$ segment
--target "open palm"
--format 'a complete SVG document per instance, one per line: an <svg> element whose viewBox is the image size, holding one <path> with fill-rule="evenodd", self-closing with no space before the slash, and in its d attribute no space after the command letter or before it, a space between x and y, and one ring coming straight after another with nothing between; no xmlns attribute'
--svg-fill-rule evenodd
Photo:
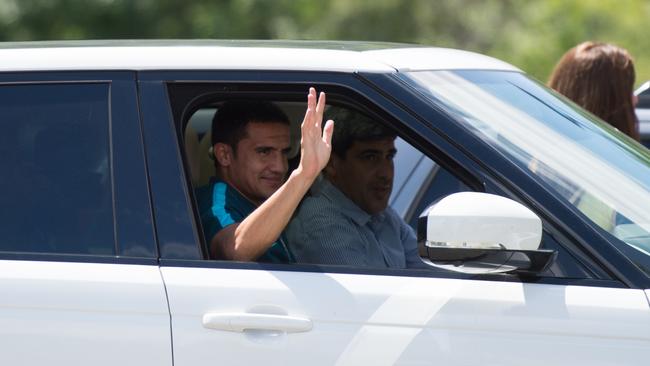
<svg viewBox="0 0 650 366"><path fill-rule="evenodd" d="M301 126L301 153L300 168L304 173L314 177L324 168L330 158L331 150L331 142L334 126L334 122L330 120L326 122L325 129L321 128L326 99L325 93L321 92L317 101L316 90L310 87L308 97L308 104L305 116Z"/></svg>

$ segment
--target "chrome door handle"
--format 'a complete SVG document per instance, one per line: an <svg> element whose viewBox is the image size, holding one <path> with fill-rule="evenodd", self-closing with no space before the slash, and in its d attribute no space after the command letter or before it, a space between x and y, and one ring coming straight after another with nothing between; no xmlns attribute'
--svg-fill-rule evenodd
<svg viewBox="0 0 650 366"><path fill-rule="evenodd" d="M203 315L202 322L204 328L237 332L242 332L246 330L262 330L281 331L289 333L302 332L310 331L312 328L312 320L305 318L284 315L251 313L207 313Z"/></svg>

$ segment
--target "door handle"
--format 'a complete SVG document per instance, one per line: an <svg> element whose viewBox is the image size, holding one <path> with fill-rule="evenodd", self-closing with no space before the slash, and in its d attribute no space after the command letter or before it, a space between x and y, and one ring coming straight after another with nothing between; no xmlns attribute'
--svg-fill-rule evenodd
<svg viewBox="0 0 650 366"><path fill-rule="evenodd" d="M312 320L305 318L283 315L251 313L207 313L203 315L202 322L204 328L237 332L242 332L246 330L261 330L282 331L287 333L304 332L312 330Z"/></svg>

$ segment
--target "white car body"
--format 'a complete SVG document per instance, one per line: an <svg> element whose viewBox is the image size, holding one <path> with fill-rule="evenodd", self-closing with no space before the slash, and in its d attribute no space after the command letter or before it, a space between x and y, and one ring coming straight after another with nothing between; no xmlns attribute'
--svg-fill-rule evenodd
<svg viewBox="0 0 650 366"><path fill-rule="evenodd" d="M0 336L3 362L12 365L66 364L121 365L172 365L172 359L168 309L165 291L159 268L152 266L93 263L40 262L1 260L0 265L0 290L3 294L0 304Z"/></svg>
<svg viewBox="0 0 650 366"><path fill-rule="evenodd" d="M552 364L562 365L575 358L589 365L642 364L649 335L647 325L650 320L647 300L642 290L608 289L589 287L486 282L480 281L341 274L325 274L261 271L164 268L163 274L170 298L175 345L174 351L175 365L210 365L217 356L224 362L247 364L262 363L273 365L313 364L324 365L387 365L434 364L462 365L478 363L487 365ZM296 333L269 330L217 331L201 327L202 317L209 313L238 314L243 317L259 314L277 314L311 320L313 329Z"/></svg>
<svg viewBox="0 0 650 366"><path fill-rule="evenodd" d="M100 47L87 42L78 43L72 42L53 43L44 48L38 47L38 43L22 48L0 48L0 72L39 71L94 70L268 70L352 72L391 72L397 70L427 70L466 69L519 70L513 66L491 57L460 50L439 48L409 47L363 51L336 49L336 42L330 45L326 42L313 44L305 43L278 43L279 47L264 47L233 42L208 43L204 44L178 41L174 46L157 46L155 42L145 47L138 43L128 46L128 42L122 42L118 45L104 44ZM318 48L319 44L330 49Z"/></svg>
<svg viewBox="0 0 650 366"><path fill-rule="evenodd" d="M86 262L43 260L0 259L0 356L5 365L173 365L177 366L224 365L489 365L507 366L530 365L647 365L650 346L650 289L465 279L398 274L348 273L228 267L208 268L180 265L95 263L91 257ZM57 44L42 47L26 44L0 48L0 73L21 73L82 70L268 70L387 73L406 70L430 70L469 69L519 71L515 67L488 57L457 50L411 47L364 51L303 48L301 43L276 46L185 45L179 40L178 45L109 45Z"/></svg>

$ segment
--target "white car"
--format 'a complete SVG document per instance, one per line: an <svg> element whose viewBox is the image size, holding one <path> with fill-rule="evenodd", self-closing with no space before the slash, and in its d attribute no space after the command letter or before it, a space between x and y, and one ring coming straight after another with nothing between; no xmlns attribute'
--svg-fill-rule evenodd
<svg viewBox="0 0 650 366"><path fill-rule="evenodd" d="M172 365L176 366L223 365L647 365L650 346L650 156L648 150L563 100L513 66L486 56L457 50L394 44L326 42L189 41L8 43L0 45L0 219L0 356L5 365ZM193 189L209 177L209 125L204 122L224 100L236 98L271 99L298 124L309 85L327 92L329 104L363 111L399 133L395 183L391 204L418 232L424 269L378 269L339 265L277 264L208 260Z"/></svg>

